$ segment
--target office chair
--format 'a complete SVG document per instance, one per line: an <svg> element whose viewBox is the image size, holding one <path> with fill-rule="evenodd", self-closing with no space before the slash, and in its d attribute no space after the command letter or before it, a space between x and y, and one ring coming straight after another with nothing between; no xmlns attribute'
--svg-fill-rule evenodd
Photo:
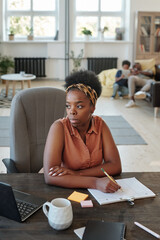
<svg viewBox="0 0 160 240"><path fill-rule="evenodd" d="M16 94L12 101L11 107L10 124L10 159L4 159L2 160L5 165L7 169L7 173L20 172L22 173L37 172L42 168L43 164L43 156L44 148L49 129L54 121L65 116L65 91L60 89L49 87L37 87L39 88L34 88L23 90Z"/></svg>

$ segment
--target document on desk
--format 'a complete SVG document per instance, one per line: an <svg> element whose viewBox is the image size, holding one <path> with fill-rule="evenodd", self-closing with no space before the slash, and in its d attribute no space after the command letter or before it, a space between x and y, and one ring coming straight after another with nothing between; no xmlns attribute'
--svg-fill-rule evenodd
<svg viewBox="0 0 160 240"><path fill-rule="evenodd" d="M88 189L88 190L98 202L101 205L119 202L124 201L130 201L130 200L134 201L134 199L138 199L151 197L155 197L155 193L154 193L148 188L139 181L134 177L132 178L128 178L116 180L116 182L120 185L122 189L119 189L117 192L113 193L105 193L95 189Z"/></svg>

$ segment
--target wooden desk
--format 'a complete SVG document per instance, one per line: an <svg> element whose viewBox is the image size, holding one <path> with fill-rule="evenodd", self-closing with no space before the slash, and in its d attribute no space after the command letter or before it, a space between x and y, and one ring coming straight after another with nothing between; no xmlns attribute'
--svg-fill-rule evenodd
<svg viewBox="0 0 160 240"><path fill-rule="evenodd" d="M81 208L80 204L72 201L73 213L73 223L69 229L62 231L56 231L49 226L47 219L41 210L40 210L23 223L19 223L0 216L0 239L6 240L13 239L17 240L21 239L28 240L34 239L41 240L64 240L78 240L78 238L73 231L74 229L85 226L88 219L111 221L115 222L117 221L126 223L126 240L155 240L155 238L146 232L134 225L134 221L137 221L152 229L154 231L160 234L160 228L159 224L160 216L160 184L159 186L160 173L148 173L123 173L119 178L132 177L134 176L158 195L154 198L150 198L138 200L135 200L135 205L131 206L126 202L117 203L101 206L96 202L90 194L88 199L93 199L94 208ZM68 189L45 185L44 181L43 174L22 174L0 174L0 181L11 184L14 188L42 197L49 201L54 198L61 197L67 198L73 191L73 189ZM87 194L89 192L84 189L76 189Z"/></svg>

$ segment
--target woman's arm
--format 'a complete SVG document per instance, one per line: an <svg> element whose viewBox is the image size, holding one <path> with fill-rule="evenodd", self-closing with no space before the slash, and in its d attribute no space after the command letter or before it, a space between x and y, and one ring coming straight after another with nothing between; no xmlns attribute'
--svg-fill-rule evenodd
<svg viewBox="0 0 160 240"><path fill-rule="evenodd" d="M50 128L47 138L44 151L43 162L43 167L45 179L45 180L47 183L49 178L48 174L51 167L57 166L61 166L62 157L62 153L64 145L64 132L62 123L59 121L55 121Z"/></svg>
<svg viewBox="0 0 160 240"><path fill-rule="evenodd" d="M63 126L61 122L57 121L51 126L51 127L48 135L44 152L44 172L45 182L48 184L64 187L71 188L93 188L98 189L104 192L114 192L118 190L119 186L106 177L101 178L95 177L97 176L104 176L103 172L101 170L101 166L95 167L93 168L80 171L73 171L69 169L64 168L67 174L63 175L54 176L50 175L50 169L53 168L57 168L62 169L61 164L61 158L63 150L64 144L64 137ZM104 166L108 163L103 164L103 168L107 171L106 167ZM108 170L109 174L111 173ZM98 175L97 174L98 171Z"/></svg>
<svg viewBox="0 0 160 240"><path fill-rule="evenodd" d="M121 164L120 157L118 151L118 150L115 144L112 136L108 127L103 120L102 125L102 144L104 160L104 164L102 164L98 166L82 170L78 171L80 172L80 175L89 176L95 176L100 177L104 176L104 174L101 169L102 168L110 175L115 175L120 174L122 170L121 168Z"/></svg>
<svg viewBox="0 0 160 240"><path fill-rule="evenodd" d="M100 177L102 177L105 175L104 174L101 169L102 167L111 175L116 175L121 173L121 163L118 151L111 134L109 129L103 120L102 125L102 144L104 160L104 163L94 167L89 168L82 170L75 171L67 169L63 167L59 166L54 166L51 170L49 174L52 176L60 176L68 174L73 175Z"/></svg>
<svg viewBox="0 0 160 240"><path fill-rule="evenodd" d="M50 176L46 179L48 179L46 183L52 185L69 188L90 188L97 189L104 192L108 192L112 193L118 190L121 187L117 184L116 184L107 177L103 177L101 178L85 176L75 175L65 175L63 176L56 176L52 177Z"/></svg>
<svg viewBox="0 0 160 240"><path fill-rule="evenodd" d="M118 150L116 145L114 141L110 131L108 127L104 121L103 120L102 130L102 134L103 150L104 160L106 164L104 167L104 171L105 169L107 173L111 175L115 175L120 174L122 170L121 166L121 162Z"/></svg>

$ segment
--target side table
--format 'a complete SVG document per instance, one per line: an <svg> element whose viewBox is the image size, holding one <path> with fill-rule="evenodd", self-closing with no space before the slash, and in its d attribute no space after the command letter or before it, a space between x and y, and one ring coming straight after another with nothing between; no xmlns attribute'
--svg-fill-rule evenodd
<svg viewBox="0 0 160 240"><path fill-rule="evenodd" d="M29 74L23 74L25 75L19 74L4 74L6 75L2 75L1 78L2 80L6 80L6 84L5 82L6 88L6 96L8 96L9 82L12 81L13 83L13 98L15 94L15 92L16 82L20 81L21 83L21 89L24 89L24 81L27 81L28 88L32 87L31 86L31 80L35 79L36 77L35 75Z"/></svg>

